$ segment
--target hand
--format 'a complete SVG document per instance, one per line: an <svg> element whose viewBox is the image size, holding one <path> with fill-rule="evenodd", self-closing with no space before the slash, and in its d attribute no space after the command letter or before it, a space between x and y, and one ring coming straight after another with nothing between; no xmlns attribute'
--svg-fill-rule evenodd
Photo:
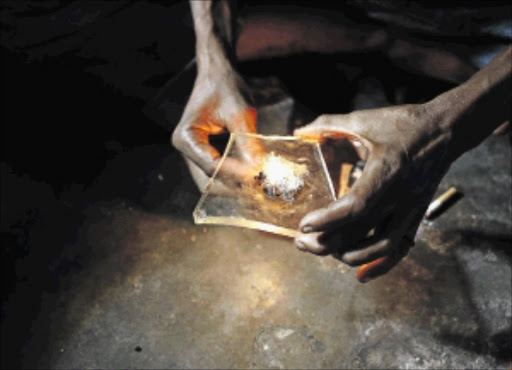
<svg viewBox="0 0 512 370"><path fill-rule="evenodd" d="M319 254L337 253L343 261L353 266L364 265L358 274L358 279L364 282L386 273L407 254L424 213L441 179L455 159L480 143L505 121L510 121L511 81L512 66L510 62L512 46L509 46L466 82L421 105L409 105L353 112L347 115L324 115L306 127L296 131L297 135L309 137L351 137L359 139L370 151L364 171L349 193L329 206L306 215L299 226L303 233L296 238L298 248Z"/></svg>
<svg viewBox="0 0 512 370"><path fill-rule="evenodd" d="M243 81L234 70L224 67L210 68L206 72L200 71L194 85L193 91L185 109L181 119L172 136L172 143L186 158L195 181L201 190L206 186L208 179L216 169L221 155L209 142L210 135L215 135L225 132L241 132L256 133L256 111L248 103L250 95ZM260 149L252 145L241 145L240 149L245 163L253 163L259 156ZM227 167L243 176L243 164L231 161Z"/></svg>
<svg viewBox="0 0 512 370"><path fill-rule="evenodd" d="M294 131L297 136L320 139L349 137L360 140L369 150L369 155L363 172L348 194L324 208L312 212L305 216L300 224L301 235L296 238L296 244L299 249L318 254L337 254L342 261L352 266L365 266L359 269L358 280L365 282L386 273L406 255L413 242L417 229L427 207L438 185L454 158L448 152L449 134L441 129L436 120L427 110L427 105L406 105L380 109L356 111L346 115L324 115L305 127Z"/></svg>
<svg viewBox="0 0 512 370"><path fill-rule="evenodd" d="M251 100L249 91L241 77L235 72L233 55L234 43L232 1L190 1L196 39L196 56L198 73L192 93L181 119L172 136L172 143L184 155L194 180L202 192L220 161L220 153L209 143L209 137L224 132L243 132L256 133L256 111L250 105ZM246 167L257 161L261 150L252 139L249 144L243 140L237 140L239 150L243 161L225 160L223 167L229 175L229 181L239 179L249 175Z"/></svg>

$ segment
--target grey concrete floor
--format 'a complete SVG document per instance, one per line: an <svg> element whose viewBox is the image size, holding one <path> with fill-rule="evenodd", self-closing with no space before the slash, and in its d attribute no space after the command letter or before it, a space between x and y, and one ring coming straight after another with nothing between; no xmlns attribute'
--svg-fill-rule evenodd
<svg viewBox="0 0 512 370"><path fill-rule="evenodd" d="M120 154L109 163L87 194L103 194L102 198L87 199L81 225L61 253L48 268L59 273L60 279L53 289L43 292L37 304L39 315L31 322L30 337L23 349L23 366L61 368L463 368L510 368L511 331L510 198L511 172L509 139L505 137L493 137L455 163L441 185L440 192L453 184L464 191L465 196L436 220L423 223L417 238L417 245L403 262L388 275L366 285L356 282L353 270L330 257L318 257L302 253L295 249L291 240L256 231L220 226L205 227L193 225L191 213L199 195L188 177L180 175L185 169L179 155L164 145L141 147ZM124 189L134 184L144 190L138 203L130 201L128 197L108 197L109 189ZM17 292L18 296L30 288L20 283ZM133 162L145 170L134 175ZM33 237L45 231L43 226L33 231ZM15 296L10 304L16 306Z"/></svg>
<svg viewBox="0 0 512 370"><path fill-rule="evenodd" d="M90 187L59 181L66 184L59 195L51 185L32 175L20 173L1 162L2 224L16 247L6 253L14 261L6 263L16 280L2 303L2 366L33 368L490 368L510 368L512 343L511 262L511 150L509 137L491 137L482 145L456 161L440 186L439 193L454 185L466 195L436 220L423 223L411 254L386 276L363 286L354 279L354 270L329 257L317 257L296 251L291 240L255 231L219 226L205 227L192 224L192 211L199 197L180 156L168 144L133 146L128 150L115 140L105 143L112 156ZM114 14L113 21L91 26L58 43L30 49L31 58L38 60L62 54L86 42L79 50L89 73L129 95L146 100L192 56L192 42L169 43L169 35L177 34L176 42L192 38L192 30L167 19L169 13L158 3L136 2ZM76 72L61 73L68 61L57 63L49 62L59 73L57 79L39 80L40 90L19 92L19 100L44 101L39 105L14 105L19 110L36 112L31 116L16 114L11 126L32 134L32 144L44 138L60 153L40 159L41 173L51 167L45 160L60 161L61 153L93 140L109 123L114 137L130 127L123 122L140 119L131 100L122 99L114 106L111 92L98 96L98 87L76 82ZM52 103L62 101L72 114L57 115L57 121L80 123L59 134L76 140L51 140L40 120L55 121L54 112L64 109ZM103 165L104 158L83 145L74 150L87 152L72 168L57 164L52 177L59 178L59 171L78 173L93 159ZM279 121L294 120L287 111L294 102L282 99L280 109L260 112L260 116ZM55 24L46 20L51 14L42 13L40 25L52 24L47 34L38 29L29 45L52 37ZM86 108L62 98L77 90L83 89ZM45 146L22 145L14 144L36 158L47 150ZM327 70L322 76L309 75L310 81L338 83ZM171 4L177 20L189 10L185 3ZM376 106L360 94L354 103L359 108ZM23 81L46 75L38 70L27 76L24 71L17 75ZM143 18L153 20L144 27L132 27ZM186 101L185 88L171 86ZM16 48L23 46L22 39L10 38ZM182 100L177 99L175 114L180 114ZM319 73L324 70L318 65L305 64ZM147 123L131 126L134 133ZM332 96L338 105L344 98ZM50 85L61 94L46 90ZM300 80L308 78L301 69ZM24 121L37 123L23 126ZM129 35L130 43L122 42Z"/></svg>
<svg viewBox="0 0 512 370"><path fill-rule="evenodd" d="M356 282L354 270L331 257L316 257L296 250L291 240L257 231L222 226L198 226L192 223L192 211L200 196L191 179L182 158L168 143L125 148L115 141L105 143L112 155L90 186L66 185L57 197L51 186L25 175L13 174L2 164L2 227L12 225L11 234L18 235L18 245L23 246L14 262L15 286L2 306L2 364L31 368L510 368L512 347L511 255L512 213L510 189L512 182L510 136L493 137L455 162L440 186L439 193L455 185L465 196L434 221L423 221L416 240L417 244L408 257L386 276L365 285ZM293 98L259 109L259 123L263 132L276 129L272 122L294 122L299 119ZM23 215L24 210L35 209L36 215ZM26 220L17 227L23 229L16 234L17 220ZM375 99L363 102L375 107Z"/></svg>

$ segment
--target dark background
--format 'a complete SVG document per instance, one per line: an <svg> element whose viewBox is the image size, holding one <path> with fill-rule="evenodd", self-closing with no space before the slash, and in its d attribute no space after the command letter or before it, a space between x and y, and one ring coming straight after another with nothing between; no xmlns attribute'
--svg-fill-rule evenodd
<svg viewBox="0 0 512 370"><path fill-rule="evenodd" d="M57 268L50 268L63 252L62 248L76 237L76 230L83 221L83 209L98 199L124 198L149 210L155 210L160 199L148 197L145 191L147 184L137 180L155 167L164 156L182 161L171 145L144 158L133 156L122 164L122 177L94 188L95 180L115 158L136 148L169 143L170 131L179 119L179 113L189 94L194 76L194 67L179 75L194 56L194 36L187 2L164 1L142 2L125 1L92 3L88 2L2 2L1 89L1 232L2 310L1 367L17 367L37 360L20 358L20 351L32 335L31 328L33 318L39 314L39 296L44 292L57 292L63 278L87 265L87 258L72 261ZM396 86L402 86L401 102L423 102L454 85L400 70L379 53L374 54L326 55L304 54L261 62L243 62L239 68L247 77L260 78L270 75L277 76L287 94L293 96L305 117L314 118L318 113L350 112L362 81L373 81L383 105L396 102ZM173 82L165 90L176 103L167 117L167 127L147 113L147 105L173 76ZM173 174L175 182L187 181L193 190L187 170L181 165L181 171ZM182 207L189 213L195 202Z"/></svg>

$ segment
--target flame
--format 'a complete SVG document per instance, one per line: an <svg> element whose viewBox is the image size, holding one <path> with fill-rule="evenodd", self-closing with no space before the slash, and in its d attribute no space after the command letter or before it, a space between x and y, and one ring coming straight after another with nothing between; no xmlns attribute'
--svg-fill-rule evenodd
<svg viewBox="0 0 512 370"><path fill-rule="evenodd" d="M226 127L229 132L237 132L256 133L256 110L251 107L241 109L235 114L229 117L219 114L220 99L218 95L215 95L204 102L197 115L192 122L189 129L195 144L204 152L209 154L212 160L220 157L220 153L210 144L209 140L210 136L220 134L226 131ZM247 146L246 151L253 157L260 156L263 150L254 142Z"/></svg>

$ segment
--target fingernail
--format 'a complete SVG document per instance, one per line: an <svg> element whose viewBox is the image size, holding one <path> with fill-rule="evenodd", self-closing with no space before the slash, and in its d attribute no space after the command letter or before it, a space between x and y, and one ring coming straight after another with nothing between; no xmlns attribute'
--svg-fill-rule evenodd
<svg viewBox="0 0 512 370"><path fill-rule="evenodd" d="M307 225L303 227L302 228L302 232L305 233L309 233L313 231L313 228L311 226Z"/></svg>
<svg viewBox="0 0 512 370"><path fill-rule="evenodd" d="M359 281L364 284L365 283L366 283L372 280L373 279L367 276L360 278Z"/></svg>
<svg viewBox="0 0 512 370"><path fill-rule="evenodd" d="M306 251L306 247L304 243L302 242L296 242L296 246L298 250L302 251Z"/></svg>

